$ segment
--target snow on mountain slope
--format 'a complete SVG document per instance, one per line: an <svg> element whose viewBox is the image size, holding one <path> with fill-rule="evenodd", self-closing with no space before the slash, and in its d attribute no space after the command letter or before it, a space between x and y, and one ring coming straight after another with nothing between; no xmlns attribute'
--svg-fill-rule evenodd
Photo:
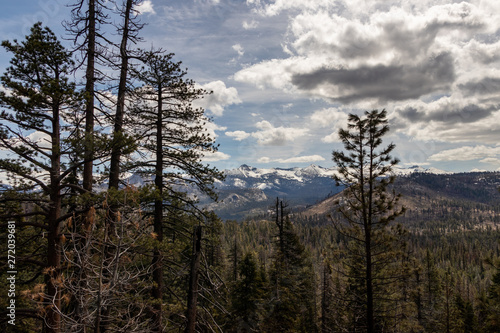
<svg viewBox="0 0 500 333"><path fill-rule="evenodd" d="M247 165L243 165L236 169L229 170L225 170L226 181L218 184L221 188L234 186L240 188L258 188L262 189L269 188L276 188L283 185L283 181L288 182L294 182L298 186L309 182L317 178L331 178L337 172L337 168L326 168L312 164L304 168L290 168L286 169L278 168L269 168L261 169L253 167ZM393 171L395 175L408 175L415 172L439 174L450 174L448 172L433 168L426 169L420 166L414 166L407 168L396 166Z"/></svg>
<svg viewBox="0 0 500 333"><path fill-rule="evenodd" d="M204 202L205 207L215 210L218 215L225 219L239 219L245 216L253 215L265 212L276 196L285 200L293 207L305 207L316 203L344 189L337 186L332 176L337 173L337 168L329 168L313 165L303 168L257 168L242 164L238 169L225 170L226 180L215 184L221 201L217 203ZM408 168L394 167L394 175L409 175L416 172L423 173L443 174L447 172L435 169L427 169L417 166Z"/></svg>

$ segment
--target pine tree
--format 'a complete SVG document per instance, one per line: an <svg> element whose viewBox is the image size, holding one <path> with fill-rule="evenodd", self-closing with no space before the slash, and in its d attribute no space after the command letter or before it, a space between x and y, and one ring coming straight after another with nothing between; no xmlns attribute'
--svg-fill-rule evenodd
<svg viewBox="0 0 500 333"><path fill-rule="evenodd" d="M276 224L278 228L277 240L275 244L275 253L272 268L270 274L270 279L272 286L270 306L269 312L263 323L264 331L275 332L317 332L316 295L315 273L309 254L300 240L288 215L285 211L286 206L277 198L276 205Z"/></svg>
<svg viewBox="0 0 500 333"><path fill-rule="evenodd" d="M489 288L486 302L488 311L487 317L486 332L493 332L500 327L500 262L497 261L494 274ZM493 264L491 260L489 264Z"/></svg>
<svg viewBox="0 0 500 333"><path fill-rule="evenodd" d="M339 135L346 151L333 151L333 160L338 167L338 174L334 177L338 185L344 186L343 197L338 203L338 211L342 216L343 222L332 218L337 231L348 240L345 263L347 267L345 272L349 282L349 293L353 296L351 306L360 312L353 313L353 326L370 333L383 331L388 324L389 313L394 307L389 304L396 300L398 290L394 290L401 275L394 268L401 259L403 248L401 242L405 231L398 225L391 225L392 221L405 211L401 208L396 208L400 196L389 190L388 186L395 181L391 173L392 167L398 163L398 159L393 159L390 154L396 146L392 144L382 148L382 138L389 130L386 110L365 112L364 118L350 113L348 129L340 129Z"/></svg>
<svg viewBox="0 0 500 333"><path fill-rule="evenodd" d="M65 211L65 203L68 199L70 185L64 182L79 165L70 163L69 155L74 151L70 144L72 132L67 126L71 120L69 116L78 105L80 96L76 93L75 86L69 79L73 66L70 53L64 49L50 29L42 27L40 22L33 26L30 35L22 43L3 41L2 46L13 55L11 65L1 79L3 85L7 91L0 92L0 103L3 109L0 115L0 147L9 151L11 158L0 159L0 169L8 173L14 188L3 200L16 200L24 203L26 208L18 215L24 219L20 224L33 227L43 235L45 251L46 296L43 302L47 307L44 321L47 332L59 332L61 328L61 292L59 288L61 277L61 256L63 237L61 230L64 221L75 212ZM1 220L7 220L9 216L4 216Z"/></svg>
<svg viewBox="0 0 500 333"><path fill-rule="evenodd" d="M134 72L134 77L144 85L136 90L136 102L133 117L139 139L140 150L147 152L145 159L137 163L138 170L144 174L154 175L154 189L156 193L153 216L153 231L159 244L164 241L165 216L164 212L175 208L174 201L182 201L182 209L195 210L195 200L185 195L184 191L187 186L192 186L215 200L216 195L212 187L215 178L222 179L222 174L216 169L204 164L201 160L205 154L215 152L217 148L212 137L207 134L204 125L208 120L204 115L204 109L195 109L191 106L193 101L203 96L207 92L194 88L194 82L183 77L188 73L180 68L181 63L172 61L173 54L149 51L142 54L143 67ZM161 316L161 302L163 290L163 280L162 255L159 246L153 250L153 277L154 281L153 296L157 300L155 312L155 316ZM158 327L162 318L157 318Z"/></svg>
<svg viewBox="0 0 500 333"><path fill-rule="evenodd" d="M85 81L84 94L85 104L84 119L83 148L82 157L84 161L83 170L83 186L85 193L90 194L93 192L94 177L93 176L95 160L99 158L96 155L97 148L100 144L100 138L95 127L96 109L96 99L99 100L96 84L104 82L107 77L106 71L99 68L99 65L103 65L108 68L110 63L109 54L106 50L112 44L110 40L105 37L103 26L108 25L109 21L108 7L109 2L102 0L78 0L72 5L71 20L63 23L69 33L74 36L75 51L81 51L81 63L77 66L79 67L85 63ZM83 223L88 224L87 220ZM89 219L88 215L85 220Z"/></svg>
<svg viewBox="0 0 500 333"><path fill-rule="evenodd" d="M265 292L265 280L262 279L255 257L252 253L247 253L240 261L238 268L240 278L235 283L234 289L231 294L231 313L233 317L231 323L229 330L233 332L254 332L258 331L262 320Z"/></svg>

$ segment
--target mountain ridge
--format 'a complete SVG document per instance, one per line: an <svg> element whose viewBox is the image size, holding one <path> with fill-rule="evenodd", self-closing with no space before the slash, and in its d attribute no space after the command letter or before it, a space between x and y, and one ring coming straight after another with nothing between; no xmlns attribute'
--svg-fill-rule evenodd
<svg viewBox="0 0 500 333"><path fill-rule="evenodd" d="M328 197L340 192L343 188L336 185L333 177L337 172L337 167L327 168L313 164L306 167L278 168L257 168L244 164L237 168L223 171L226 176L225 181L217 181L215 185L219 194L220 202L212 203L202 201L202 205L206 208L213 210L223 219L235 219L240 220L251 216L265 213L276 197L280 197L288 202L289 206L297 210L303 210L310 206L318 203ZM417 173L447 175L452 173L433 168L426 169L420 166L413 166L408 168L395 167L393 173L397 176L405 176Z"/></svg>

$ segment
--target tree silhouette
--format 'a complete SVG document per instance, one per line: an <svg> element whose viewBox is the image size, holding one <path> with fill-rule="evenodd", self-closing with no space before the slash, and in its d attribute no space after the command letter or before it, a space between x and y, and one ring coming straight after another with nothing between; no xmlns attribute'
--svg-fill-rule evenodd
<svg viewBox="0 0 500 333"><path fill-rule="evenodd" d="M350 113L348 129L341 129L338 134L347 152L333 151L333 161L338 165L338 174L334 178L339 186L346 186L342 198L337 202L339 211L345 223L332 218L336 229L347 239L345 267L345 273L348 279L349 291L352 296L351 305L355 313L352 320L355 327L364 328L368 333L382 331L383 318L387 316L387 305L395 293L387 287L397 281L399 274L389 271L398 259L398 241L404 233L402 227L389 225L393 220L404 212L404 208L396 208L400 196L388 190L388 186L395 180L391 173L392 167L399 162L389 155L396 146L392 144L382 148L382 138L389 130L386 117L386 110L365 112L364 118Z"/></svg>

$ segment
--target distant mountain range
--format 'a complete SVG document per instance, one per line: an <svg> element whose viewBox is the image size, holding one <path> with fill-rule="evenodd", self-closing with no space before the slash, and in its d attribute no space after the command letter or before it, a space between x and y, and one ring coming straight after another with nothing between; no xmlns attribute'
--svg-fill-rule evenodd
<svg viewBox="0 0 500 333"><path fill-rule="evenodd" d="M332 177L337 172L337 168L329 168L313 165L303 168L269 168L261 169L242 164L238 169L225 170L226 180L215 184L219 194L220 202L216 203L202 202L205 207L212 209L223 219L240 219L265 213L270 208L277 197L286 201L290 207L297 211L304 210L311 206L319 203L329 197L342 191L342 187L337 187ZM394 167L394 174L402 176L417 174L447 175L451 173L433 168L427 169L417 166L408 168Z"/></svg>

